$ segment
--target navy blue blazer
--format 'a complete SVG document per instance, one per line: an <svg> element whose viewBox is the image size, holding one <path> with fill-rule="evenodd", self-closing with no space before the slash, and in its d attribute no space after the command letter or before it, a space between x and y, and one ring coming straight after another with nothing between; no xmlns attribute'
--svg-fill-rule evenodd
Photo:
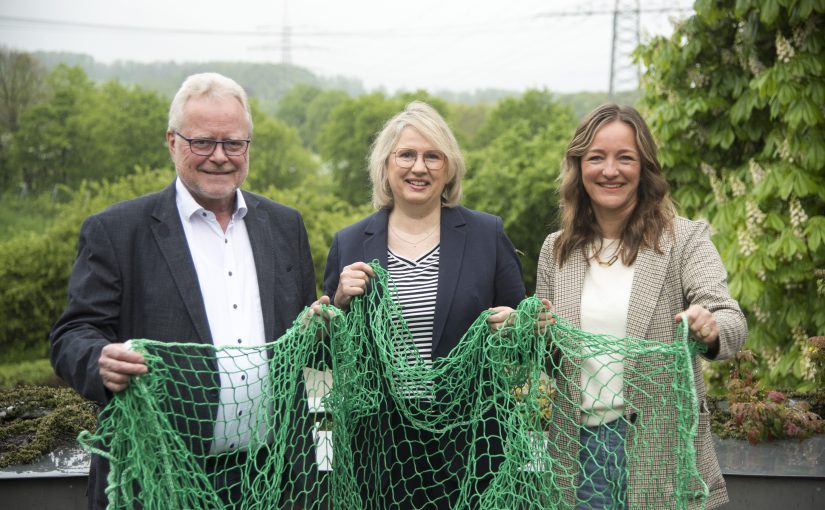
<svg viewBox="0 0 825 510"><path fill-rule="evenodd" d="M433 359L447 355L482 311L495 306L508 306L515 308L524 297L526 292L522 277L521 266L512 243L503 231L502 220L496 216L457 206L453 208L442 208L441 215L439 274L433 334ZM382 267L387 268L387 238L389 209L382 209L368 217L337 232L333 239L327 261L324 280L324 293L332 298L335 294L343 267L359 261L368 262L377 259Z"/></svg>

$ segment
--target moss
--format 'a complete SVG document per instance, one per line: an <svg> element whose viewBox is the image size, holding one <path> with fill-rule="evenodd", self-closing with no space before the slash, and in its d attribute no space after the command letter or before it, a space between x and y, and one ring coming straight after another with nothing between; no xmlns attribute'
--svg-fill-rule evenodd
<svg viewBox="0 0 825 510"><path fill-rule="evenodd" d="M24 386L13 389L0 389L0 467L34 462L41 456L61 446L73 444L80 430L93 430L96 425L96 406L67 388L57 388L37 386Z"/></svg>

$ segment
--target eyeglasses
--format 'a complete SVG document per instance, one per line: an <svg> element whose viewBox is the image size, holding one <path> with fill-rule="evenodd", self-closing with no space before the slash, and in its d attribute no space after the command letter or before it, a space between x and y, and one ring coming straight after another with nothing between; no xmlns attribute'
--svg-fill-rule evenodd
<svg viewBox="0 0 825 510"><path fill-rule="evenodd" d="M223 146L224 153L228 156L241 156L246 153L251 139L233 140L217 140L202 138L189 138L174 130L174 134L180 137L188 142L190 150L195 154L201 156L211 156L219 143Z"/></svg>
<svg viewBox="0 0 825 510"><path fill-rule="evenodd" d="M421 153L413 149L402 148L393 152L396 164L401 168L406 169L412 168L415 164L420 154L426 168L430 170L439 170L443 167L446 160L446 156L443 152L436 150L428 150Z"/></svg>

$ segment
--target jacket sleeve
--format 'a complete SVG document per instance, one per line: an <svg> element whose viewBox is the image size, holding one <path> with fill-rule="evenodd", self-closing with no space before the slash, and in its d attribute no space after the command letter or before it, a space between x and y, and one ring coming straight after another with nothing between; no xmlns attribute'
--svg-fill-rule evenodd
<svg viewBox="0 0 825 510"><path fill-rule="evenodd" d="M537 265L536 286L536 297L541 298L545 298L553 302L555 275L554 245L557 236L551 234L547 236L541 249Z"/></svg>
<svg viewBox="0 0 825 510"><path fill-rule="evenodd" d="M748 330L746 320L737 302L730 296L727 285L727 273L720 256L709 236L709 228L706 222L697 222L696 227L690 231L683 247L681 270L682 286L685 300L689 306L694 304L702 306L713 314L719 328L719 351L713 359L722 360L731 358L743 346L748 334Z"/></svg>
<svg viewBox="0 0 825 510"><path fill-rule="evenodd" d="M337 232L333 238L326 262L323 285L323 293L329 297L334 306L333 300L337 289L340 276L339 247L339 235Z"/></svg>
<svg viewBox="0 0 825 510"><path fill-rule="evenodd" d="M501 218L496 217L497 252L496 257L495 291L494 306L508 306L514 309L524 299L526 294L521 265L513 245L504 232Z"/></svg>
<svg viewBox="0 0 825 510"><path fill-rule="evenodd" d="M121 312L122 282L119 266L112 243L100 220L91 216L82 225L79 238L78 253L70 277L68 288L68 303L64 312L55 324L50 335L50 359L57 375L84 397L100 403L107 403L112 394L103 386L99 371L99 359L102 348L109 343L119 341L116 333Z"/></svg>
<svg viewBox="0 0 825 510"><path fill-rule="evenodd" d="M306 228L302 217L299 214L299 253L302 279L302 285L301 294L303 306L309 306L315 301L317 292L315 270Z"/></svg>

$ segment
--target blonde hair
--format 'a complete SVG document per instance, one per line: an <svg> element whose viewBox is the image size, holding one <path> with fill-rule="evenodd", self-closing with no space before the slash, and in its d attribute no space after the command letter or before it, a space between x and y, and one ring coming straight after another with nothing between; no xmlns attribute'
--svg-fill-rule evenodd
<svg viewBox="0 0 825 510"><path fill-rule="evenodd" d="M395 205L388 178L388 159L406 127L412 127L436 148L446 155L446 170L447 183L442 193L442 206L451 207L458 205L462 189L461 182L465 172L465 164L455 137L443 118L432 106L420 101L413 101L406 106L404 110L387 121L373 143L369 159L369 173L372 184L372 202L376 209L386 208L390 209Z"/></svg>
<svg viewBox="0 0 825 510"><path fill-rule="evenodd" d="M560 267L578 249L584 250L588 244L600 241L603 236L592 209L591 200L584 187L582 179L582 158L589 148L598 131L606 125L616 121L624 122L634 130L636 145L640 155L640 177L635 208L628 218L621 233L622 245L622 260L627 266L633 263L642 247L650 248L661 254L660 237L668 232L672 235L675 209L669 195L669 186L662 174L661 166L657 158L657 147L648 127L639 112L630 106L611 104L601 105L588 114L578 127L567 148L562 166L560 192L560 221L562 230L556 245L557 261Z"/></svg>

